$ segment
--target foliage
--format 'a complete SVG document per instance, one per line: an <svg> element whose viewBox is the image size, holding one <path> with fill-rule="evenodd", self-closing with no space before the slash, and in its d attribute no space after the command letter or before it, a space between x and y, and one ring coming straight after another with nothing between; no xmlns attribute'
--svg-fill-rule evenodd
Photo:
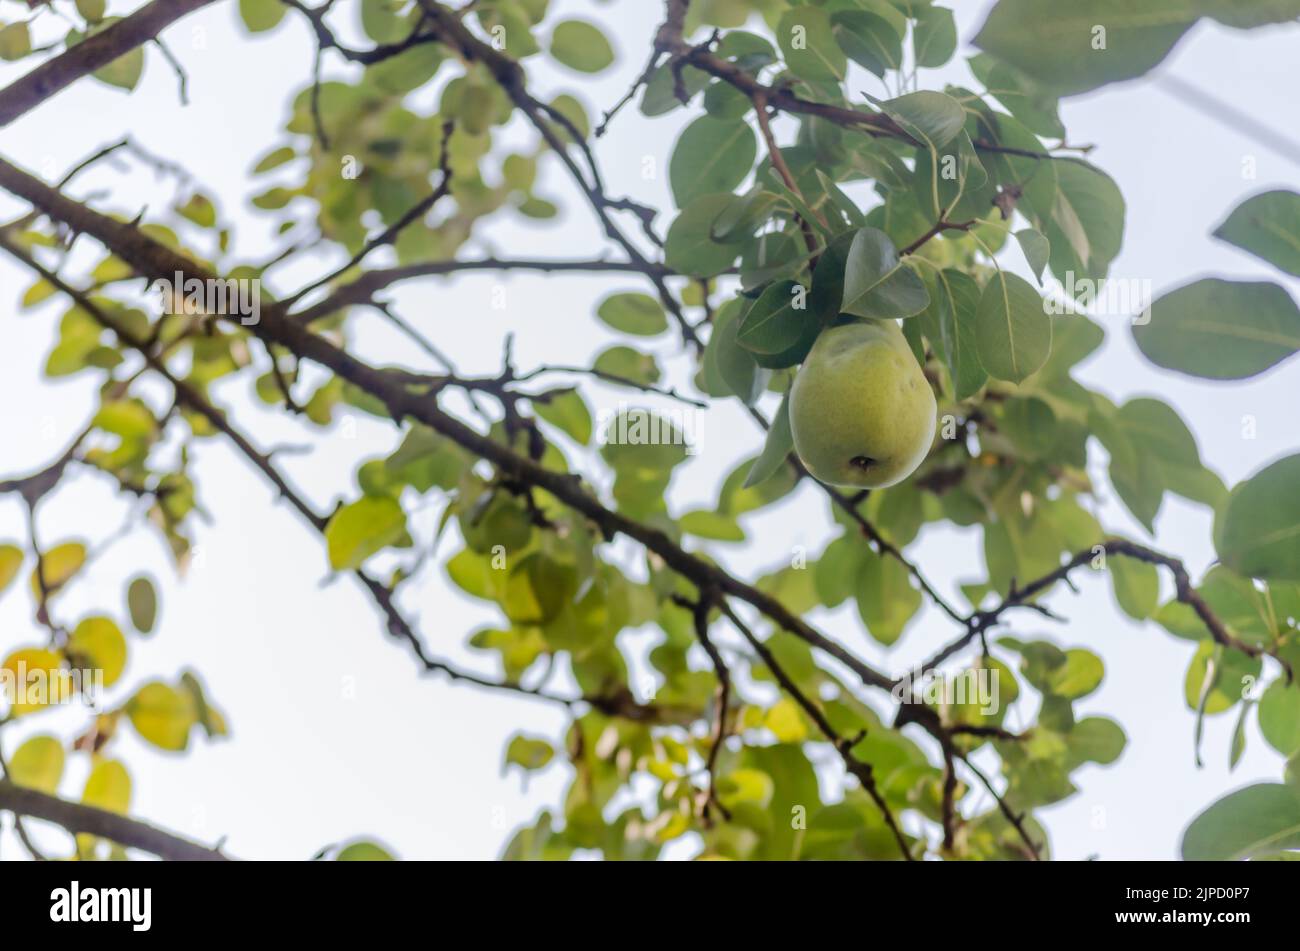
<svg viewBox="0 0 1300 951"><path fill-rule="evenodd" d="M1296 2L999 0L976 38L970 69L978 88L927 88L925 71L948 64L959 44L951 11L926 0L670 0L647 67L626 100L593 124L592 104L533 79L555 63L566 80L605 71L636 48L539 0L481 0L468 14L432 0L370 0L327 7L240 0L237 13L254 37L306 17L326 62L347 62L293 90L283 136L251 170L253 194L216 197L187 179L172 207L133 220L76 202L5 161L0 182L35 210L0 229L0 247L34 272L20 305L57 319L45 373L94 379L101 401L89 424L48 469L2 483L34 512L76 461L148 503L149 520L184 569L203 507L191 447L227 439L321 536L322 571L352 574L423 669L570 710L564 737L514 736L503 760L521 773L565 769L564 800L510 837L505 857L650 859L675 841L708 858L1046 858L1051 852L1036 810L1074 795L1078 770L1121 757L1126 735L1115 721L1075 711L1105 676L1095 652L1005 631L1014 616L1053 614L1045 601L1073 572L1108 571L1122 611L1192 643L1185 698L1198 717L1257 715L1265 739L1285 757L1300 750L1300 690L1286 672L1300 663L1300 455L1279 460L1230 491L1207 465L1176 408L1150 397L1117 406L1074 376L1105 334L1084 312L1120 249L1126 207L1117 182L1065 145L1059 98L1146 73L1203 16L1245 29L1300 15ZM91 758L83 802L126 813L133 781L113 750L119 728L171 753L228 733L225 716L192 673L139 683L129 659L167 621L150 578L130 578L122 610L67 618L58 595L79 581L92 545L11 538L0 545L0 591L31 597L38 631L7 654L7 669L101 668L112 699L75 741L37 734L7 757L11 781L54 794L70 755ZM593 314L612 343L591 365L517 370L509 350L500 376L469 379L448 366L369 367L348 350L361 319L391 319L436 354L383 297L396 282L466 269L619 271L625 281ZM909 482L854 496L812 482L793 454L785 391L821 330L847 320L898 319L939 400L940 437ZM1131 331L1152 364L1210 380L1251 378L1300 350L1300 311L1279 283L1197 279L1160 297ZM358 413L393 422L393 452L357 463L356 484L323 513L295 493L213 393L228 381L321 432ZM440 569L493 619L467 640L496 674L465 670L429 652L402 610L402 589L431 553L407 517L433 502L457 547ZM0 0L0 58L38 61L130 91L140 82L146 53L132 43L101 64L84 51L116 35L102 3L54 3L80 25L46 43L31 40L53 20ZM574 263L457 257L475 227L516 216L553 219L561 180L570 179L619 256ZM1186 858L1247 857L1297 846L1295 775L1228 795L1191 823ZM735 463L711 505L682 512L669 489L691 478L680 412L734 399L769 433L761 454ZM598 135L616 136L634 102L645 118L686 114L666 170L675 208L658 210L607 194L593 148ZM905 676L879 672L815 625L843 605L881 645L921 636L921 616L951 626L922 671L997 685L999 704L905 693ZM1219 566L1193 579L1177 558L1107 532L1091 512L1102 457L1109 486L1150 534L1167 493L1213 509ZM342 266L295 292L240 253L222 207L247 198L291 245L332 252ZM1277 190L1245 199L1213 235L1294 277L1300 194ZM984 570L952 602L908 554L917 537L934 525L957 526L982 540ZM837 534L815 557L790 556L763 534L762 514L801 486L822 496ZM181 271L196 278L266 282L260 320L192 301L163 314L140 288ZM771 570L749 581L727 571L728 546L743 541L768 554ZM597 385L623 389L646 404L602 421L590 403ZM103 249L91 273L78 273L65 252L76 233ZM342 860L390 858L389 849L363 840L321 852ZM472 426L442 404L454 390L489 408ZM0 115L38 105L18 83L0 91ZM77 855L122 855L121 847L81 834ZM672 336L680 337L684 378L659 362ZM889 99L862 94L861 69L884 81ZM1068 289L1065 302L1043 296L1048 274ZM24 723L49 703L12 707ZM1023 259L1036 283L1003 269ZM165 402L138 381L166 383Z"/></svg>

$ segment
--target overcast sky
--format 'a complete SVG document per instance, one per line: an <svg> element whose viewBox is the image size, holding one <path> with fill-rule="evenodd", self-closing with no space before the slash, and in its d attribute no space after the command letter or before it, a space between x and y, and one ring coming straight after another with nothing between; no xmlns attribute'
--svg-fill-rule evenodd
<svg viewBox="0 0 1300 951"><path fill-rule="evenodd" d="M162 623L151 641L134 645L123 688L191 666L200 672L234 730L227 742L196 741L182 757L147 748L125 729L115 745L135 778L134 813L247 858L305 858L330 842L371 835L408 858L487 858L496 856L511 830L558 802L567 774L559 765L529 780L501 772L504 744L516 730L556 737L566 721L556 709L421 677L404 649L386 638L367 596L346 577L329 584L323 544L221 440L209 440L192 465L210 524L197 524L198 557L186 579L178 580L157 537L145 530L117 542L61 599L65 618L107 609L121 616L124 580L144 569L162 581ZM133 96L85 80L3 131L3 156L53 178L125 132L154 153L181 164L214 196L246 259L264 258L277 248L265 216L251 209L249 168L279 143L291 98L310 75L314 47L298 16L259 40L246 37L230 2L188 17L165 36L186 67L191 106L179 105L175 77L155 49ZM1193 717L1182 701L1182 682L1194 646L1118 614L1105 578L1084 578L1080 596L1059 592L1051 603L1071 619L1067 626L1021 616L1017 632L1098 650L1108 665L1104 686L1080 704L1082 714L1105 714L1122 722L1130 743L1117 764L1076 773L1080 794L1043 812L1059 857L1175 858L1182 827L1200 808L1234 786L1279 776L1282 763L1252 728L1246 755L1233 774L1226 769L1233 714L1210 719L1201 770L1193 760ZM1111 276L1150 280L1158 292L1204 275L1279 278L1279 274L1208 234L1245 195L1295 182L1298 169L1256 142L1186 107L1149 78L1067 102L1062 114L1072 142L1097 145L1090 158L1116 178L1129 205L1122 252ZM595 302L612 290L642 289L631 277L476 276L406 285L396 296L400 311L473 373L498 369L503 335L514 332L519 366L587 361L613 340L591 319ZM1296 362L1241 384L1197 383L1154 368L1140 357L1121 318L1111 317L1105 346L1082 369L1084 381L1118 400L1153 394L1175 405L1194 430L1207 463L1232 484L1298 445ZM39 373L54 339L58 306L20 315L16 303L31 277L0 257L0 477L25 472L51 460L94 410L91 375L50 383ZM1208 23L1196 26L1155 74L1182 77L1278 130L1297 129L1295 27L1240 33ZM354 466L394 447L394 430L368 418L322 434L250 400L251 376L216 389L260 446L315 444L311 455L285 456L282 465L320 509L355 493ZM648 0L607 5L570 0L557 5L606 24L622 59L599 79L539 69L538 88L578 94L594 115L617 100L641 67L661 8ZM644 156L664 169L683 114L648 121L630 109L598 145L612 192L667 208L667 181L642 178ZM465 251L593 257L606 250L575 195L552 166L548 191L566 208L558 226L494 219ZM807 488L747 524L754 545L710 550L740 572L772 567L797 544L816 552L831 535L823 498ZM433 650L488 671L491 659L462 648L468 632L498 621L494 609L454 594L439 565L405 590L403 599ZM714 500L721 476L762 440L734 405L721 404L700 422L699 456L678 471L671 497L675 512ZM107 539L130 513L105 480L83 475L44 506L39 528L45 545L69 537ZM900 671L952 634L933 611L916 620L893 652L869 643L855 617L841 609L813 619L881 667ZM171 185L134 165L128 174L105 165L78 180L74 194L126 214L167 201ZM978 536L930 526L914 554L948 592L983 573ZM1208 511L1167 497L1157 524L1157 546L1181 555L1198 575L1213 559ZM0 650L38 639L21 585L0 599ZM420 363L410 347L374 321L360 324L356 347L370 360ZM54 730L66 739L85 723L85 710L68 708L7 728L0 739L7 754L30 732ZM1100 511L1106 526L1142 538L1142 531L1111 498L1103 477ZM0 497L0 540L24 537L20 504ZM340 262L321 258L280 276L282 292ZM962 2L957 13L963 42L974 35L987 4ZM926 86L972 82L961 62L922 77ZM73 759L62 793L77 795L87 764ZM623 394L594 390L593 410L612 409ZM431 495L419 517L426 528L439 516L440 501ZM24 206L0 194L0 214L10 218ZM507 307L493 310L489 294L501 282ZM1255 417L1256 439L1242 438L1245 416ZM1242 178L1245 157L1254 157L1257 179ZM0 84L29 68L3 65ZM676 349L668 336L652 346L666 356ZM18 845L5 834L0 854L14 856Z"/></svg>

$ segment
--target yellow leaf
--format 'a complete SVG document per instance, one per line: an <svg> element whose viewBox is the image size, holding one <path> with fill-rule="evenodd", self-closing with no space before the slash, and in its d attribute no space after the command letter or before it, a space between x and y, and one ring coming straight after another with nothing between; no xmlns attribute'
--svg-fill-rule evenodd
<svg viewBox="0 0 1300 951"><path fill-rule="evenodd" d="M191 727L195 724L197 718L193 698L160 681L152 681L142 686L128 702L126 708L131 722L143 739L165 750L180 751L186 748Z"/></svg>
<svg viewBox="0 0 1300 951"><path fill-rule="evenodd" d="M10 705L11 715L20 716L43 708L52 703L59 703L69 691L70 680L59 655L41 648L23 648L11 653L0 667L0 691Z"/></svg>
<svg viewBox="0 0 1300 951"><path fill-rule="evenodd" d="M783 698L769 709L765 718L765 724L776 736L779 741L787 743L799 742L807 738L807 729L797 705L788 698Z"/></svg>
<svg viewBox="0 0 1300 951"><path fill-rule="evenodd" d="M82 798L83 803L120 814L124 814L129 810L132 788L131 779L125 767L118 760L100 759L94 765L86 783Z"/></svg>
<svg viewBox="0 0 1300 951"><path fill-rule="evenodd" d="M30 738L15 751L9 762L9 777L15 784L53 794L57 789L64 769L65 755L61 743L54 736L38 735Z"/></svg>
<svg viewBox="0 0 1300 951"><path fill-rule="evenodd" d="M31 589L34 596L40 598L41 588L38 570L43 574L45 590L52 595L69 580L83 565L86 557L86 546L79 542L67 542L56 546L44 553L37 569L32 570Z"/></svg>
<svg viewBox="0 0 1300 951"><path fill-rule="evenodd" d="M67 652L77 668L90 667L102 671L103 686L110 686L118 680L124 669L127 658L127 642L120 629L111 618L100 616L94 616L82 620L73 631L67 646Z"/></svg>
<svg viewBox="0 0 1300 951"><path fill-rule="evenodd" d="M19 548L11 544L0 545L0 592L4 591L12 582L21 566L24 559L24 552Z"/></svg>

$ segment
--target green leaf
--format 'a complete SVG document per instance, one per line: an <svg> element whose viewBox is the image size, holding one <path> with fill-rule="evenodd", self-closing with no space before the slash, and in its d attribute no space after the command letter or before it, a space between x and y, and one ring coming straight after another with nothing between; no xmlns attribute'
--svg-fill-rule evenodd
<svg viewBox="0 0 1300 951"><path fill-rule="evenodd" d="M919 318L923 330L948 367L956 400L964 400L976 394L989 378L978 358L976 319L981 293L980 288L973 278L959 270L949 268L925 273L930 302Z"/></svg>
<svg viewBox="0 0 1300 951"><path fill-rule="evenodd" d="M599 354L593 364L593 369L606 374L646 385L652 385L660 379L661 372L653 356L625 346L614 346Z"/></svg>
<svg viewBox="0 0 1300 951"><path fill-rule="evenodd" d="M726 193L699 196L681 211L670 227L665 241L665 263L671 269L679 273L697 277L710 277L726 271L741 253L741 245L717 241L712 234L713 224L730 206L736 196Z"/></svg>
<svg viewBox="0 0 1300 951"><path fill-rule="evenodd" d="M64 747L56 737L45 735L37 735L26 740L13 754L8 763L8 778L16 785L38 790L52 795L56 793L63 774L65 759Z"/></svg>
<svg viewBox="0 0 1300 951"><path fill-rule="evenodd" d="M704 108L709 115L719 119L735 120L744 117L754 105L747 95L728 82L718 79L706 89L703 101Z"/></svg>
<svg viewBox="0 0 1300 951"><path fill-rule="evenodd" d="M560 22L554 29L550 43L550 53L556 60L574 70L585 73L599 73L614 63L614 52L608 40L599 28L587 21L572 19Z"/></svg>
<svg viewBox="0 0 1300 951"><path fill-rule="evenodd" d="M1047 402L1036 397L1008 399L1003 409L999 428L1026 458L1035 459L1043 457L1053 446L1059 434L1055 413Z"/></svg>
<svg viewBox="0 0 1300 951"><path fill-rule="evenodd" d="M1241 203L1212 234L1216 237L1251 253L1293 276L1300 276L1300 194L1284 190L1273 190L1252 197Z"/></svg>
<svg viewBox="0 0 1300 951"><path fill-rule="evenodd" d="M1209 278L1181 287L1157 299L1151 306L1149 323L1133 327L1133 336L1141 352L1156 365L1201 378L1220 380L1244 379L1263 372L1300 350L1300 313L1290 295L1278 285L1267 282L1243 282Z"/></svg>
<svg viewBox="0 0 1300 951"><path fill-rule="evenodd" d="M1259 702L1259 722L1261 731L1266 741L1283 756L1289 757L1300 751L1300 686L1287 682L1284 676L1273 682L1265 691Z"/></svg>
<svg viewBox="0 0 1300 951"><path fill-rule="evenodd" d="M338 861L393 861L394 857L388 850L373 842L367 841L353 842L341 849L334 859Z"/></svg>
<svg viewBox="0 0 1300 951"><path fill-rule="evenodd" d="M107 6L107 0L76 0L76 7L80 15L89 23L97 23L104 18Z"/></svg>
<svg viewBox="0 0 1300 951"><path fill-rule="evenodd" d="M694 510L682 514L678 520L678 524L683 532L702 538L725 542L741 542L745 540L745 534L732 516L708 510Z"/></svg>
<svg viewBox="0 0 1300 951"><path fill-rule="evenodd" d="M337 510L330 519L325 531L330 566L335 571L356 569L373 554L406 538L406 516L399 503L390 496L366 496Z"/></svg>
<svg viewBox="0 0 1300 951"><path fill-rule="evenodd" d="M95 78L106 84L129 91L134 90L143 72L144 64L144 51L139 47L124 54L93 73Z"/></svg>
<svg viewBox="0 0 1300 951"><path fill-rule="evenodd" d="M513 737L506 748L505 765L516 765L527 771L540 770L550 763L554 755L554 750L548 741L530 738L520 734Z"/></svg>
<svg viewBox="0 0 1300 951"><path fill-rule="evenodd" d="M962 130L966 120L966 112L956 100L943 93L927 90L923 90L886 101L872 100L882 110L918 141L934 150L940 149L956 137Z"/></svg>
<svg viewBox="0 0 1300 951"><path fill-rule="evenodd" d="M918 208L928 223L943 217L949 220L978 217L985 214L992 205L996 192L968 134L964 130L940 150L932 150L924 146L916 150L916 163L911 188Z"/></svg>
<svg viewBox="0 0 1300 951"><path fill-rule="evenodd" d="M657 299L641 293L617 293L607 297L598 305L597 316L602 322L620 332L641 336L653 336L668 330L668 321L662 305Z"/></svg>
<svg viewBox="0 0 1300 951"><path fill-rule="evenodd" d="M737 340L741 309L739 302L733 301L719 310L715 317L713 331L706 346L703 357L703 378L706 392L714 396L734 395L748 405L753 403L762 393L770 376L769 372L760 368L751 352L741 347Z"/></svg>
<svg viewBox="0 0 1300 951"><path fill-rule="evenodd" d="M289 7L278 0L239 0L239 14L246 28L252 33L264 32L273 28L281 21Z"/></svg>
<svg viewBox="0 0 1300 951"><path fill-rule="evenodd" d="M856 233L849 248L845 267L843 297L839 308L841 312L861 317L890 319L909 316L924 310L930 300L923 281L913 270L903 264L893 243L885 233L874 228L863 228Z"/></svg>
<svg viewBox="0 0 1300 951"><path fill-rule="evenodd" d="M788 391L783 397L776 414L772 420L762 451L753 463L742 487L748 488L763 482L777 472L786 461L793 448L792 432L790 427L788 403L789 396Z"/></svg>
<svg viewBox="0 0 1300 951"><path fill-rule="evenodd" d="M423 86L433 78L443 61L443 52L437 44L425 43L407 49L400 53L367 66L365 74L366 80L378 88L396 95L403 95Z"/></svg>
<svg viewBox="0 0 1300 951"><path fill-rule="evenodd" d="M862 554L858 566L855 588L858 612L869 633L876 641L887 646L895 643L901 636L905 627L921 606L921 592L912 586L908 571L897 559L868 552Z"/></svg>
<svg viewBox="0 0 1300 951"><path fill-rule="evenodd" d="M1214 803L1194 819L1184 833L1181 846L1182 859L1190 861L1237 861L1282 850L1300 848L1300 790L1284 784L1260 783L1236 791Z"/></svg>
<svg viewBox="0 0 1300 951"><path fill-rule="evenodd" d="M24 57L30 53L32 48L29 27L25 21L21 21L0 27L0 60L9 61L15 61Z"/></svg>
<svg viewBox="0 0 1300 951"><path fill-rule="evenodd" d="M377 44L395 44L405 39L412 30L400 12L406 0L360 0L360 18L362 27L366 35Z"/></svg>
<svg viewBox="0 0 1300 951"><path fill-rule="evenodd" d="M1043 136L1064 139L1066 131L1058 115L1059 100L1054 92L1018 69L984 52L969 59L970 68L977 78L1028 130Z"/></svg>
<svg viewBox="0 0 1300 951"><path fill-rule="evenodd" d="M776 29L776 36L786 63L795 75L810 82L842 81L846 74L847 62L845 54L836 41L829 14L818 6L796 6L782 16Z"/></svg>
<svg viewBox="0 0 1300 951"><path fill-rule="evenodd" d="M1135 559L1116 555L1108 560L1115 598L1123 612L1135 620L1144 620L1152 616L1157 610L1159 598L1159 574L1155 565Z"/></svg>
<svg viewBox="0 0 1300 951"><path fill-rule="evenodd" d="M1043 366L1051 352L1052 324L1039 293L1023 278L999 270L989 280L982 292L975 320L978 356L985 370L994 378L1019 383Z"/></svg>
<svg viewBox="0 0 1300 951"><path fill-rule="evenodd" d="M1174 409L1158 399L1140 397L1125 403L1116 414L1116 421L1138 451L1154 453L1160 462L1184 466L1199 466L1200 459L1194 436Z"/></svg>
<svg viewBox="0 0 1300 951"><path fill-rule="evenodd" d="M728 206L715 220L710 229L711 238L722 243L746 241L769 218L775 206L781 203L781 197L764 189L758 184L743 194L731 196Z"/></svg>
<svg viewBox="0 0 1300 951"><path fill-rule="evenodd" d="M721 119L706 115L695 120L683 132L674 147L669 166L669 178L677 207L684 208L699 197L713 193L730 192L748 176L757 154L757 141L748 123L737 119Z"/></svg>
<svg viewBox="0 0 1300 951"><path fill-rule="evenodd" d="M127 595L128 611L133 625L140 634L149 634L153 631L157 616L157 596L155 586L149 577L141 575L134 578L128 586Z"/></svg>
<svg viewBox="0 0 1300 951"><path fill-rule="evenodd" d="M1124 0L1072 0L1066 5L1047 0L998 0L973 43L1066 95L1084 92L1112 82L1141 76L1161 61L1198 17L1189 0L1145 0L1140 5Z"/></svg>
<svg viewBox="0 0 1300 951"><path fill-rule="evenodd" d="M1034 229L1024 229L1014 234L1019 243L1032 272L1041 287L1044 272L1048 265L1050 254L1050 244L1047 238L1040 232Z"/></svg>
<svg viewBox="0 0 1300 951"><path fill-rule="evenodd" d="M807 306L807 291L803 286L791 281L779 281L770 285L749 308L742 319L737 334L737 342L744 348L760 354L779 354L794 347L806 338L815 338L820 326Z"/></svg>
<svg viewBox="0 0 1300 951"><path fill-rule="evenodd" d="M1048 682L1052 692L1058 696L1073 700L1086 696L1096 690L1104 677L1104 667L1100 658L1089 650L1075 648L1065 652L1065 663L1051 672Z"/></svg>
<svg viewBox="0 0 1300 951"><path fill-rule="evenodd" d="M1106 766L1120 757L1126 744L1126 737L1122 728L1113 720L1103 717L1088 717L1076 723L1067 736L1070 757L1073 762L1094 762Z"/></svg>
<svg viewBox="0 0 1300 951"><path fill-rule="evenodd" d="M685 104L677 98L675 73L672 63L666 62L658 67L645 87L639 107L643 115L650 117L661 116ZM682 85L687 101L691 99L710 83L712 76L694 67L686 66L680 70Z"/></svg>
<svg viewBox="0 0 1300 951"><path fill-rule="evenodd" d="M851 10L837 12L832 15L832 31L839 46L849 58L874 74L882 77L888 71L902 68L902 34L897 26L885 17L896 12L884 5L875 12ZM905 21L898 17L905 33Z"/></svg>
<svg viewBox="0 0 1300 951"><path fill-rule="evenodd" d="M592 434L592 418L584 400L575 387L566 389L548 392L532 399L532 404L537 416L560 429L581 445L588 445Z"/></svg>
<svg viewBox="0 0 1300 951"><path fill-rule="evenodd" d="M942 7L922 6L915 11L916 21L912 31L916 65L925 68L937 68L946 64L954 54L957 44L957 34L953 11Z"/></svg>
<svg viewBox="0 0 1300 951"><path fill-rule="evenodd" d="M1125 204L1122 194L1113 179L1092 165L1075 159L1058 159L1050 162L1050 174L1038 173L1028 182L1020 206L1050 242L1050 259L1053 272L1064 282L1073 271L1075 296L1102 292L1096 283L1105 277L1121 246L1125 216Z"/></svg>
<svg viewBox="0 0 1300 951"><path fill-rule="evenodd" d="M1208 638L1198 643L1197 652L1193 656L1184 680L1184 698L1189 710L1202 711L1205 716L1214 716L1229 710L1242 700L1247 686L1257 680L1262 666L1260 661L1235 650L1223 648Z"/></svg>
<svg viewBox="0 0 1300 951"><path fill-rule="evenodd" d="M1215 545L1221 561L1240 575L1265 579L1300 581L1300 453L1276 461L1233 489L1227 501L1217 516L1215 526Z"/></svg>

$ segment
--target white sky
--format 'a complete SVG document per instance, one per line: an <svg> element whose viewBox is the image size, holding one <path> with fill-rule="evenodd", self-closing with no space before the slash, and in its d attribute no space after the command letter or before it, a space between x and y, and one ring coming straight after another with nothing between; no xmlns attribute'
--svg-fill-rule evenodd
<svg viewBox="0 0 1300 951"><path fill-rule="evenodd" d="M176 580L160 541L146 530L117 543L60 599L65 620L104 609L123 617L123 581L143 569L163 581L161 626L149 643L136 642L116 700L147 679L197 668L234 729L228 742L196 741L183 757L148 749L125 728L115 746L135 777L134 813L249 858L304 858L330 842L373 835L406 858L489 858L498 854L511 829L557 803L567 774L557 766L523 784L501 770L504 744L515 731L558 737L566 718L547 706L422 678L401 647L387 639L368 597L347 578L328 584L323 544L224 443L214 438L199 451L192 467L210 523L197 525L200 555L188 578ZM247 259L264 258L279 246L246 199L261 190L246 175L259 156L280 143L290 97L311 73L312 41L296 15L268 38L248 39L237 24L234 4L221 4L182 21L165 36L188 70L190 107L179 106L174 76L155 49L133 96L84 81L0 133L0 154L52 177L123 134L188 169L220 205ZM1118 764L1077 772L1078 796L1043 812L1058 857L1174 858L1183 826L1200 808L1232 787L1280 774L1281 762L1252 727L1246 756L1234 774L1225 766L1234 713L1208 721L1201 770L1192 762L1193 717L1182 701L1182 682L1193 645L1119 615L1103 577L1053 598L1068 626L1021 616L1015 632L1096 649L1108 664L1104 685L1078 706L1120 720L1131 741ZM1141 81L1068 102L1062 113L1072 141L1098 146L1090 158L1116 178L1129 204L1123 249L1111 276L1151 280L1158 292L1205 274L1278 279L1278 274L1208 234L1245 195L1295 181L1296 167ZM643 289L633 277L509 276L505 310L489 306L495 275L407 285L397 296L400 311L473 373L497 370L504 333L514 331L519 365L586 361L614 340L591 319L596 301L614 289ZM1105 320L1110 336L1081 375L1116 400L1154 394L1176 406L1194 430L1207 462L1233 484L1300 443L1295 361L1245 384L1196 383L1153 368L1139 356L1120 317ZM20 474L48 462L86 421L94 403L91 375L49 384L40 372L55 335L57 307L20 315L16 301L30 281L7 257L0 259L0 475ZM1295 27L1243 33L1202 23L1159 69L1207 88L1278 130L1297 128ZM312 455L283 457L282 465L321 509L356 493L352 473L358 461L391 450L394 431L368 418L321 435L250 400L251 377L216 391L260 446L316 443ZM599 78L539 70L537 88L577 93L596 116L618 98L641 67L662 6L647 0L608 5L566 0L557 5L605 23L622 58L616 69ZM664 169L683 114L648 121L629 109L598 147L612 192L668 208L667 181L642 178L645 155ZM547 191L567 209L559 226L505 220L480 229L467 251L591 257L607 250L575 195L552 166ZM830 534L824 501L808 488L745 524L755 545L711 549L740 573L775 566L798 544L816 553ZM405 590L403 600L433 650L488 671L489 659L461 648L469 631L497 622L495 610L454 593L439 566ZM714 500L723 473L761 444L760 436L733 405L719 405L700 423L699 456L679 471L671 498L677 512ZM39 528L46 546L67 537L106 538L128 514L105 480L83 475L43 508ZM900 671L953 634L943 619L927 611L892 653L868 642L855 618L842 609L812 619L881 666ZM946 592L983 572L978 536L930 527L913 553ZM105 167L79 178L74 194L127 213L166 201L171 186L134 166L129 176ZM1212 559L1209 512L1168 497L1158 522L1157 546L1183 556L1198 574ZM0 650L37 641L27 594L16 584L0 601ZM6 753L31 732L53 730L66 739L85 722L84 709L43 714L2 731ZM419 362L409 346L369 319L360 328L358 348L370 360ZM25 532L20 503L0 498L0 541ZM987 3L956 3L963 42L973 36ZM1116 503L1106 497L1101 511L1108 527L1142 536ZM971 82L959 64L922 76L929 87ZM285 292L339 261L316 260L282 278ZM78 795L87 765L78 757L65 777L64 795ZM624 395L602 389L592 409L612 409ZM436 520L441 501L430 496L420 525ZM0 195L0 213L7 219L23 206ZM1243 179L1244 157L1254 156L1258 180ZM1255 416L1257 439L1241 437L1246 415ZM28 69L4 64L0 84ZM6 832L0 854L15 855L18 845ZM675 342L666 335L653 348L671 354Z"/></svg>

